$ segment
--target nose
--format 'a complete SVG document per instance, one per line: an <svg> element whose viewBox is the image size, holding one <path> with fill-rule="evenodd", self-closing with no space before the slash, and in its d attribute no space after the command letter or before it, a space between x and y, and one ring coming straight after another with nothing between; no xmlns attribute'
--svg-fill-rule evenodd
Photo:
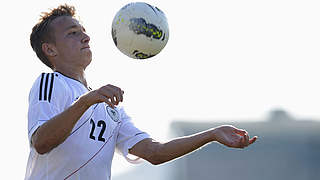
<svg viewBox="0 0 320 180"><path fill-rule="evenodd" d="M88 36L85 32L84 34L83 32L84 36L81 41L83 43L89 43L90 39L89 34Z"/></svg>

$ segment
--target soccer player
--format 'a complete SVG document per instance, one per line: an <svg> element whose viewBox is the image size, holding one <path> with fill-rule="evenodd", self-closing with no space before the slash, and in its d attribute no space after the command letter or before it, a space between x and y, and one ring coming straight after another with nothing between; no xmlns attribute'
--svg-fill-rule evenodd
<svg viewBox="0 0 320 180"><path fill-rule="evenodd" d="M85 75L85 70L92 60L92 53L89 45L90 39L84 28L74 16L75 10L74 6L62 5L43 14L39 22L33 27L30 39L32 48L43 63L52 69L53 73L42 73L33 84L29 97L28 122L28 136L30 143L30 151L25 178L27 180L45 180L78 179L110 180L111 162L116 148L126 159L129 153L146 160L153 164L159 164L169 161L193 151L210 142L218 142L229 147L244 148L256 141L257 137L250 138L246 131L230 126L221 126L189 136L177 138L165 143L158 142L134 126L130 118L123 109L117 106L123 101L123 90L113 85L107 85L95 90L88 87Z"/></svg>

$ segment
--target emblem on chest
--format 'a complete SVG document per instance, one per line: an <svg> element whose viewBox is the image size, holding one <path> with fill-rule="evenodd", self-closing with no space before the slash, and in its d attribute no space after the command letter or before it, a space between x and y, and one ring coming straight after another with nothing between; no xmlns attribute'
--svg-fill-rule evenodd
<svg viewBox="0 0 320 180"><path fill-rule="evenodd" d="M117 111L113 109L108 106L106 106L106 109L108 114L114 122L118 122L120 118L118 111Z"/></svg>

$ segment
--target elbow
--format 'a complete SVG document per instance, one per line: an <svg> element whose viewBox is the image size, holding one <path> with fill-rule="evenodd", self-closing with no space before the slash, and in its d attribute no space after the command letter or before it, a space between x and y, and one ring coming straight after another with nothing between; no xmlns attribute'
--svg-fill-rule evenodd
<svg viewBox="0 0 320 180"><path fill-rule="evenodd" d="M48 145L49 143L42 141L41 141L35 136L33 136L32 139L31 143L34 148L35 149L37 153L42 155L47 153L51 150Z"/></svg>
<svg viewBox="0 0 320 180"><path fill-rule="evenodd" d="M147 161L153 165L158 165L166 162L170 159L168 159L168 155L163 149L163 144L162 144L151 139L147 139L140 142L131 149L130 150L129 152L134 155L143 159Z"/></svg>
<svg viewBox="0 0 320 180"><path fill-rule="evenodd" d="M147 162L149 162L153 165L159 165L165 162L165 161L160 160L162 159L156 158L151 158L147 160L149 161Z"/></svg>
<svg viewBox="0 0 320 180"><path fill-rule="evenodd" d="M47 151L39 149L36 149L36 151L38 154L43 155L47 153Z"/></svg>
<svg viewBox="0 0 320 180"><path fill-rule="evenodd" d="M51 151L54 148L50 145L52 144L50 140L47 138L48 139L42 138L40 138L44 136L39 136L38 133L38 129L33 135L31 139L31 144L38 154L42 155L47 153Z"/></svg>
<svg viewBox="0 0 320 180"><path fill-rule="evenodd" d="M42 155L47 153L51 150L48 150L47 146L43 143L35 142L33 145L33 146L37 153Z"/></svg>
<svg viewBox="0 0 320 180"><path fill-rule="evenodd" d="M159 146L151 151L150 150L146 159L147 161L153 165L159 165L164 163L168 161L166 157L166 156L161 155L160 147L161 145Z"/></svg>

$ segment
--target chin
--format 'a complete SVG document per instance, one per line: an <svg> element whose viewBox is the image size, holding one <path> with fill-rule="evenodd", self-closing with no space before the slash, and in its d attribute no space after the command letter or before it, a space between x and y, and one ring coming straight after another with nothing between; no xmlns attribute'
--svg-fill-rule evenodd
<svg viewBox="0 0 320 180"><path fill-rule="evenodd" d="M82 54L82 57L79 58L81 58L81 62L82 64L85 68L91 63L92 59L92 55L91 51L86 52L88 53Z"/></svg>
<svg viewBox="0 0 320 180"><path fill-rule="evenodd" d="M92 60L92 58L88 58L90 59L86 59L85 63L86 62L85 66L86 68L89 64L90 66L90 64Z"/></svg>
<svg viewBox="0 0 320 180"><path fill-rule="evenodd" d="M91 63L92 59L92 55L91 50L90 52L85 58L85 63L86 61L88 65Z"/></svg>

